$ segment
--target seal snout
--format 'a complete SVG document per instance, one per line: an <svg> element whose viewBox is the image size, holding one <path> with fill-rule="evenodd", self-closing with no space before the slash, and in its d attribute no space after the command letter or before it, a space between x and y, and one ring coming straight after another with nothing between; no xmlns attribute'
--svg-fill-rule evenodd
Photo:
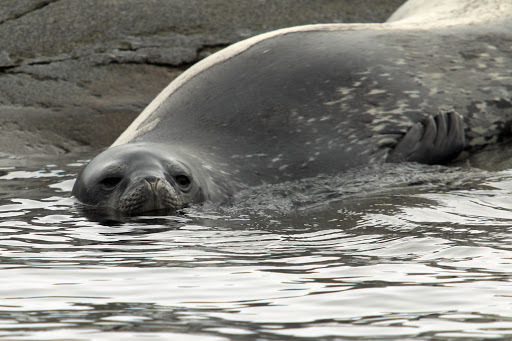
<svg viewBox="0 0 512 341"><path fill-rule="evenodd" d="M177 197L176 192L168 193L172 190L166 182L166 181L158 177L152 176L148 176L144 178L146 187L148 191L148 194L141 211L149 211L162 209L169 208L176 208L165 199L169 196L173 197Z"/></svg>
<svg viewBox="0 0 512 341"><path fill-rule="evenodd" d="M154 196L158 196L159 191L160 191L165 187L163 183L164 179L163 181L160 177L154 176L147 176L143 178L147 186L149 191L153 193Z"/></svg>
<svg viewBox="0 0 512 341"><path fill-rule="evenodd" d="M131 179L130 184L126 189L120 199L119 205L119 209L127 213L137 213L165 209L170 209L175 210L180 208L184 205L177 192L168 182L163 175L147 174L142 175L138 175Z"/></svg>

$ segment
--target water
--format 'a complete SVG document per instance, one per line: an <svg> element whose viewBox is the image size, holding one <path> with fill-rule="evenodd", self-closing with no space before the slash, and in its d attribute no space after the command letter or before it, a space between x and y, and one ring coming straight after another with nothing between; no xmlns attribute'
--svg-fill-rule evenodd
<svg viewBox="0 0 512 341"><path fill-rule="evenodd" d="M76 174L91 155L71 155L58 158L2 158L0 164L0 340L380 340L512 339L512 173L504 163L492 170L414 165L390 165L354 171L337 177L323 177L240 193L227 207L205 206L191 209L177 217L149 216L103 220L88 216L68 197Z"/></svg>

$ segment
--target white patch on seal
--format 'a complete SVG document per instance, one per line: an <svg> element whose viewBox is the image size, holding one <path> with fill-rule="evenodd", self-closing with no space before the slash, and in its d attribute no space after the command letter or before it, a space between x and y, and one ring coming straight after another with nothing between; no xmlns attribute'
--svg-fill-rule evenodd
<svg viewBox="0 0 512 341"><path fill-rule="evenodd" d="M407 95L411 98L420 98L420 91L418 90L407 90L402 92Z"/></svg>
<svg viewBox="0 0 512 341"><path fill-rule="evenodd" d="M499 25L495 22L509 18L512 11L512 2L509 0L452 0L409 0L396 10L387 21L387 23L406 24L411 24L420 25L426 27L465 25L477 23L493 23L493 25Z"/></svg>
<svg viewBox="0 0 512 341"><path fill-rule="evenodd" d="M366 94L369 95L376 95L385 93L388 91L381 89L372 89L371 91Z"/></svg>
<svg viewBox="0 0 512 341"><path fill-rule="evenodd" d="M273 164L274 163L281 161L282 154L279 154L279 155L271 160Z"/></svg>

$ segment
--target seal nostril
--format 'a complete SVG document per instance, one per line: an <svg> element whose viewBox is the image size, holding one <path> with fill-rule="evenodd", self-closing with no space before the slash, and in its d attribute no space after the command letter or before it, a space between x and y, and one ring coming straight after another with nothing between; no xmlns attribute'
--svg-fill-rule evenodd
<svg viewBox="0 0 512 341"><path fill-rule="evenodd" d="M159 181L160 179L159 177L155 176L145 176L144 179L149 183L153 184Z"/></svg>
<svg viewBox="0 0 512 341"><path fill-rule="evenodd" d="M106 177L100 181L100 183L104 188L108 189L112 189L114 188L121 182L122 178L120 177Z"/></svg>

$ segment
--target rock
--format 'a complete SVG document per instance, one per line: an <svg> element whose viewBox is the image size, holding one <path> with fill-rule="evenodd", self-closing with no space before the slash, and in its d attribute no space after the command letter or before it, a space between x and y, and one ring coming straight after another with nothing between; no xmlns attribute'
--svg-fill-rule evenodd
<svg viewBox="0 0 512 341"><path fill-rule="evenodd" d="M12 67L14 64L13 62L6 51L0 50L0 68Z"/></svg>
<svg viewBox="0 0 512 341"><path fill-rule="evenodd" d="M208 55L232 43L263 32L294 25L327 22L382 22L405 0L332 1L328 0L283 0L279 1L261 0L156 0L148 1L130 0L116 1L94 0L18 0L0 3L0 152L14 154L48 153L52 154L108 146L163 88L189 66Z"/></svg>

